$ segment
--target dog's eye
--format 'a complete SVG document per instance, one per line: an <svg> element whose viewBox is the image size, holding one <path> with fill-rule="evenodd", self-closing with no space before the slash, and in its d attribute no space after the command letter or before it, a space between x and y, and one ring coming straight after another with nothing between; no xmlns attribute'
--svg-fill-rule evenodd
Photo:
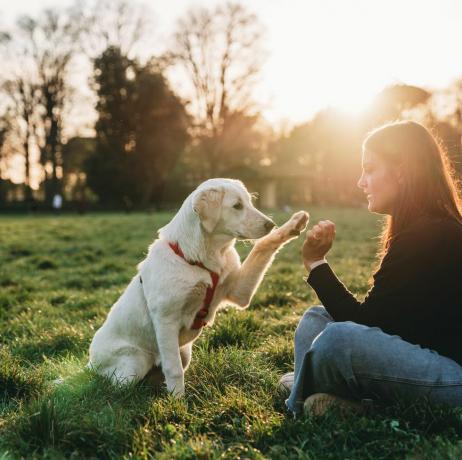
<svg viewBox="0 0 462 460"><path fill-rule="evenodd" d="M234 209L239 210L243 209L243 206L241 202L236 203L233 207Z"/></svg>

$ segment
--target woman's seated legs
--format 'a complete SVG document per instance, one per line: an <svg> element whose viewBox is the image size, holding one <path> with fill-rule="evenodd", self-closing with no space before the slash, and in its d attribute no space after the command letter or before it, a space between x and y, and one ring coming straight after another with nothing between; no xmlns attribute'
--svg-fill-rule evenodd
<svg viewBox="0 0 462 460"><path fill-rule="evenodd" d="M454 361L435 352L407 342L398 337L387 334L377 328L369 327L350 322L336 322L325 320L324 328L312 340L307 351L306 346L311 338L302 331L309 330L314 334L314 324L321 318L308 312L302 319L297 329L295 342L296 366L295 383L287 403L289 408L295 412L300 412L305 398L314 393L328 393L347 398L360 400L366 398L389 402L400 400L410 401L425 397L433 403L442 403L450 405L462 405L462 367ZM305 352L302 358L302 350L305 345Z"/></svg>

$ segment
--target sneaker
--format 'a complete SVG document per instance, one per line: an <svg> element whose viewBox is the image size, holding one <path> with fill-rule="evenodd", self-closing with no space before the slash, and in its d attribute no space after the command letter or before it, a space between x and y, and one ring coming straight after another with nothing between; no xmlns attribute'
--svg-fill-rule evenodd
<svg viewBox="0 0 462 460"><path fill-rule="evenodd" d="M290 372L285 374L280 378L279 383L279 389L283 391L283 392L290 393L293 387L294 383L294 372Z"/></svg>
<svg viewBox="0 0 462 460"><path fill-rule="evenodd" d="M366 409L360 402L346 399L326 393L315 393L307 398L304 403L304 413L307 415L316 416L316 417L324 415L331 407L337 407L340 411L344 413L348 412L365 413Z"/></svg>

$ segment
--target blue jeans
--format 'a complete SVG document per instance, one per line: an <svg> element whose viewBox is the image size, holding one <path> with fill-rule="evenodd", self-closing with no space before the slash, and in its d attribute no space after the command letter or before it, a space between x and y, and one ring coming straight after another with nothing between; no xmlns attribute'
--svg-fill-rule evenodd
<svg viewBox="0 0 462 460"><path fill-rule="evenodd" d="M387 334L377 327L369 327L352 322L335 322L323 306L314 306L305 312L295 332L295 353L294 386L286 403L289 409L296 414L301 412L305 398L314 393L328 393L353 400L371 399L385 403L400 402L411 402L421 398L433 403L455 406L462 406L462 366L453 360L440 355L436 352L405 341L399 337Z"/></svg>

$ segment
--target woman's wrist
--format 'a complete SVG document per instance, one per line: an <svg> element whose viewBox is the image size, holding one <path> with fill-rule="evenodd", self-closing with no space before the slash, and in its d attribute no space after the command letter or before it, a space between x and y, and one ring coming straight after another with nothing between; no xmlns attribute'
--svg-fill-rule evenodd
<svg viewBox="0 0 462 460"><path fill-rule="evenodd" d="M312 270L318 266L327 262L326 258L324 257L325 258L315 260L305 261L304 265L308 272L308 274Z"/></svg>

